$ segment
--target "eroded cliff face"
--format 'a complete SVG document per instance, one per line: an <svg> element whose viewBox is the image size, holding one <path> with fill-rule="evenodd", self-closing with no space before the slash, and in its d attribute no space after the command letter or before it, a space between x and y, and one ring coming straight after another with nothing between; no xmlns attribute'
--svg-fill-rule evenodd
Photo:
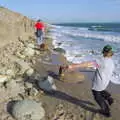
<svg viewBox="0 0 120 120"><path fill-rule="evenodd" d="M27 40L30 36L34 36L34 21L28 18L27 17L15 12L11 11L10 10L6 8L0 7L0 47L1 47L11 42L14 42L18 40L18 38L23 37L21 38Z"/></svg>

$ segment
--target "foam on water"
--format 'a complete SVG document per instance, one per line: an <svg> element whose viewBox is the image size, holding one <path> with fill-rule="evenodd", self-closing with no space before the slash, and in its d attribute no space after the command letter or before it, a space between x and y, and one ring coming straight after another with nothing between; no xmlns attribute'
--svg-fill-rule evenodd
<svg viewBox="0 0 120 120"><path fill-rule="evenodd" d="M61 31L61 33L72 36L77 37L90 38L94 39L98 39L106 41L115 42L120 43L120 35L119 34L115 34L115 35L112 33L106 33L106 34L103 32L90 31L85 29L80 29L76 31L76 30L67 31L66 29L66 31L64 30Z"/></svg>

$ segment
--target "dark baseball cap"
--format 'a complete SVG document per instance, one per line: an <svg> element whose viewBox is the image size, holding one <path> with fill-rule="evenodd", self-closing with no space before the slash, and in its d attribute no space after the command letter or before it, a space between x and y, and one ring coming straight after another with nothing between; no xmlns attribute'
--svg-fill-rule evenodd
<svg viewBox="0 0 120 120"><path fill-rule="evenodd" d="M113 52L114 52L112 46L110 45L106 45L105 47L104 45L104 49L103 47L102 53Z"/></svg>

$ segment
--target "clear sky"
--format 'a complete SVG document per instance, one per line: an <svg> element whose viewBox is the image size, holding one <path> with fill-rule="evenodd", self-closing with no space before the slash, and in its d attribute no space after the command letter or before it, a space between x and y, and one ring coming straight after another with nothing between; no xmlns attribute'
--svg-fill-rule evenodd
<svg viewBox="0 0 120 120"><path fill-rule="evenodd" d="M120 0L0 0L0 5L1 5L10 9L21 13L27 16L37 19L39 18L45 21L50 22L120 22Z"/></svg>

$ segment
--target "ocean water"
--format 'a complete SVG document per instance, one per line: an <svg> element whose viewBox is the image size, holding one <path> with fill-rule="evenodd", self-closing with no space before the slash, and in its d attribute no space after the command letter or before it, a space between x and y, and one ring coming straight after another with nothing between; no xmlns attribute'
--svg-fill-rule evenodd
<svg viewBox="0 0 120 120"><path fill-rule="evenodd" d="M65 55L68 61L75 63L79 63L85 61L89 61L99 59L99 58L102 54L101 53L103 46L109 44L113 47L114 51L114 54L113 59L115 63L116 68L114 73L117 79L120 79L120 39L120 23L71 23L67 24L60 24L52 25L51 34L53 38L53 44L55 47L59 47L64 49L66 50L66 54Z"/></svg>

